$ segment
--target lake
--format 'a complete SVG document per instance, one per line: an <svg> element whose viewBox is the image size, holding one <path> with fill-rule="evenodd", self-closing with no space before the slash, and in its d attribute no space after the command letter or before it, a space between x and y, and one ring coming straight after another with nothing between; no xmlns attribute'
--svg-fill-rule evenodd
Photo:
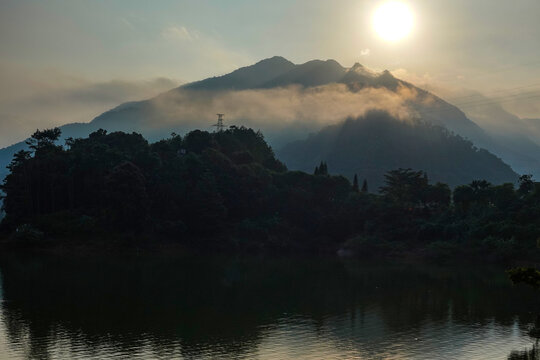
<svg viewBox="0 0 540 360"><path fill-rule="evenodd" d="M158 255L140 256L104 256L74 257L51 255L2 255L0 259L1 288L0 335L0 358L13 359L136 359L140 358L221 359L528 359L535 355L534 341L526 333L540 310L538 293L524 286L511 286L502 267L461 265L440 266L386 263L382 264L327 258L245 258L205 257L191 258Z"/></svg>

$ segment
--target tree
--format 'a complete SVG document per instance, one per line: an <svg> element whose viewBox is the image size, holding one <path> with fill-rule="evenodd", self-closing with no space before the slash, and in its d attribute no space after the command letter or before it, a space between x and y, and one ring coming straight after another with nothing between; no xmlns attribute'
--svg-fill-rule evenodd
<svg viewBox="0 0 540 360"><path fill-rule="evenodd" d="M361 190L362 193L367 193L368 191L368 186L366 178L365 180L364 178Z"/></svg>
<svg viewBox="0 0 540 360"><path fill-rule="evenodd" d="M104 137L107 135L107 130L101 129L101 128L95 131L90 134L89 135L89 139L96 139Z"/></svg>
<svg viewBox="0 0 540 360"><path fill-rule="evenodd" d="M115 228L119 228L124 230L139 231L143 229L147 218L148 202L148 197L146 189L146 180L140 168L131 162L126 161L113 168L110 175L106 179L105 197L106 197L108 213L106 215L109 221Z"/></svg>
<svg viewBox="0 0 540 360"><path fill-rule="evenodd" d="M488 203L492 194L492 184L485 180L475 180L471 182L470 187L473 191L473 197L475 202L482 204Z"/></svg>
<svg viewBox="0 0 540 360"><path fill-rule="evenodd" d="M42 131L38 130L31 135L30 139L26 141L26 142L32 150L37 151L45 148L52 147L59 138L61 134L61 130L58 128L51 129L47 129Z"/></svg>
<svg viewBox="0 0 540 360"><path fill-rule="evenodd" d="M31 157L31 153L25 150L21 150L16 153L15 153L13 158L11 162L7 167L11 172L13 172L18 168L23 165Z"/></svg>
<svg viewBox="0 0 540 360"><path fill-rule="evenodd" d="M324 176L328 175L328 170L326 162L322 162L321 160L321 163L319 167L320 175L326 175Z"/></svg>
<svg viewBox="0 0 540 360"><path fill-rule="evenodd" d="M462 185L455 188L453 194L453 199L454 205L462 211L467 212L471 204L474 200L474 194L473 190L470 186L466 185Z"/></svg>
<svg viewBox="0 0 540 360"><path fill-rule="evenodd" d="M195 130L185 135L183 142L185 147L188 152L193 152L199 154L205 149L210 147L214 147L215 145L214 137L209 132L197 130Z"/></svg>
<svg viewBox="0 0 540 360"><path fill-rule="evenodd" d="M31 215L33 211L31 192L31 170L29 164L31 157L30 151L21 150L15 154L11 162L7 167L10 173L4 180L3 184L0 185L0 189L5 195L0 195L0 199L3 199L2 210L11 215L22 220L27 216Z"/></svg>
<svg viewBox="0 0 540 360"><path fill-rule="evenodd" d="M494 205L501 210L509 209L517 200L517 194L514 188L514 184L510 183L506 183L492 187L492 192L490 202Z"/></svg>
<svg viewBox="0 0 540 360"><path fill-rule="evenodd" d="M358 193L359 191L359 187L357 174L354 175L354 176L352 188L354 192Z"/></svg>
<svg viewBox="0 0 540 360"><path fill-rule="evenodd" d="M318 167L315 168L314 175L328 175L328 171L326 162L321 161Z"/></svg>
<svg viewBox="0 0 540 360"><path fill-rule="evenodd" d="M364 178L361 190L357 173L351 178L329 175L326 160L316 165L315 176L299 171L287 171L276 158L260 133L244 128L233 128L217 133L195 131L183 137L176 135L150 145L140 134L98 130L86 138L69 139L67 147L57 146L58 131L36 132L32 138L33 151L18 151L8 167L10 171L1 187L6 215L1 224L0 232L10 235L27 225L53 238L68 239L91 228L114 235L142 234L149 239L177 239L187 246L198 243L208 246L251 246L262 249L279 248L334 251L349 238L376 239L384 245L384 251L422 250L436 239L455 247L459 244L470 246L464 239L472 239L473 248L462 250L489 254L495 257L526 253L529 257L540 256L540 251L534 252L532 244L540 237L540 185L526 176L521 179L527 195L522 197L511 183L493 186L483 179L454 189L454 207L450 206L450 187L443 183L430 184L425 172L399 168L388 172L380 194L366 195L369 186Z"/></svg>
<svg viewBox="0 0 540 360"><path fill-rule="evenodd" d="M524 283L535 288L540 288L540 271L534 268L518 267L520 268L514 268L507 271L508 274L511 280L514 284Z"/></svg>
<svg viewBox="0 0 540 360"><path fill-rule="evenodd" d="M223 198L219 192L215 177L210 171L205 170L198 179L192 191L188 218L192 220L190 221L191 229L197 232L207 234L215 233L223 226L226 221L227 210L223 202Z"/></svg>
<svg viewBox="0 0 540 360"><path fill-rule="evenodd" d="M425 203L425 194L426 196L428 186L427 179L422 171L415 171L409 168L405 169L399 168L400 169L388 171L384 176L386 185L380 188L381 194L391 200L401 204L412 205L414 204Z"/></svg>
<svg viewBox="0 0 540 360"><path fill-rule="evenodd" d="M438 182L434 185L429 185L426 201L430 206L439 209L446 208L450 205L451 197L451 191L448 185L443 183Z"/></svg>
<svg viewBox="0 0 540 360"><path fill-rule="evenodd" d="M534 188L534 182L532 179L532 175L530 174L524 174L519 177L519 186L518 190L519 194L523 196L531 192Z"/></svg>

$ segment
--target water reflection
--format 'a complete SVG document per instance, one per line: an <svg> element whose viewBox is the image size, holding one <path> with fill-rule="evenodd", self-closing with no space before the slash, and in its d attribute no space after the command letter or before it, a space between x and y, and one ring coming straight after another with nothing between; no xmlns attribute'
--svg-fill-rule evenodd
<svg viewBox="0 0 540 360"><path fill-rule="evenodd" d="M0 259L3 299L1 306L0 354L12 358L63 358L144 357L197 359L202 358L339 358L348 357L371 358L507 358L511 351L532 347L532 342L526 333L534 317L530 311L538 309L535 292L524 287L512 287L501 268L470 268L459 266L444 268L403 265L372 265L328 259L191 259L164 257L83 258L11 256ZM530 359L515 351L510 359Z"/></svg>
<svg viewBox="0 0 540 360"><path fill-rule="evenodd" d="M508 356L508 360L539 360L540 358L540 351L538 346L539 346L538 342L536 342L532 348L528 350L522 351L514 351Z"/></svg>

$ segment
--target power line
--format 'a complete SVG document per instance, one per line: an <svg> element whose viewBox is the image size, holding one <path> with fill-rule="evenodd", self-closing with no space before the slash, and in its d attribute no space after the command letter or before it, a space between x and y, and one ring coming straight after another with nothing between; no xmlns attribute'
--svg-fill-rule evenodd
<svg viewBox="0 0 540 360"><path fill-rule="evenodd" d="M445 101L454 101L462 99L465 99L473 97L484 96L488 97L492 94L518 90L540 86L540 83L534 83L536 84L532 84L511 88L497 90L487 93L471 94L469 95L450 98L449 98Z"/></svg>
<svg viewBox="0 0 540 360"><path fill-rule="evenodd" d="M474 101L466 103L456 103L452 104L445 101L446 100L440 99L445 102L439 105L441 106L437 109L421 110L418 111L423 115L427 115L437 113L446 108L449 109L457 108L460 110L469 109L477 106L481 106L504 103L511 101L522 100L527 99L540 98L540 93L538 94L524 94L528 96L521 96L501 97L497 99L484 99L480 101Z"/></svg>
<svg viewBox="0 0 540 360"><path fill-rule="evenodd" d="M474 106L481 105L485 103L507 102L513 100L518 100L531 98L540 97L540 93L533 94L529 93L516 94L498 97L492 98L487 98L461 103L455 103L455 106L465 107L470 105Z"/></svg>
<svg viewBox="0 0 540 360"><path fill-rule="evenodd" d="M524 67L528 67L534 65L539 65L540 61L531 62L504 67L497 69L491 70L487 72L467 77L465 80L473 79L480 78L506 72L517 68ZM444 82L454 82L461 81L459 82L465 81L462 79L456 79L454 75L447 75L448 80L444 80L445 77L443 75L442 80ZM441 81L441 78L438 80Z"/></svg>

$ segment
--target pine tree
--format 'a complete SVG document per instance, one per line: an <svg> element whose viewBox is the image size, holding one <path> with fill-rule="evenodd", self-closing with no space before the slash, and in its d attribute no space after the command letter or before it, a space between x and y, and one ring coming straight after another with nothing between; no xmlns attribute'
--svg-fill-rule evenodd
<svg viewBox="0 0 540 360"><path fill-rule="evenodd" d="M359 187L357 174L354 175L354 176L352 188L353 188L353 191L358 193L359 191Z"/></svg>
<svg viewBox="0 0 540 360"><path fill-rule="evenodd" d="M328 175L327 165L325 162L321 161L318 167L315 168L314 175Z"/></svg>
<svg viewBox="0 0 540 360"><path fill-rule="evenodd" d="M364 178L363 183L361 190L363 193L367 193L368 191L368 186L366 178L365 180Z"/></svg>
<svg viewBox="0 0 540 360"><path fill-rule="evenodd" d="M326 162L321 161L319 168L319 175L328 175L328 170Z"/></svg>

